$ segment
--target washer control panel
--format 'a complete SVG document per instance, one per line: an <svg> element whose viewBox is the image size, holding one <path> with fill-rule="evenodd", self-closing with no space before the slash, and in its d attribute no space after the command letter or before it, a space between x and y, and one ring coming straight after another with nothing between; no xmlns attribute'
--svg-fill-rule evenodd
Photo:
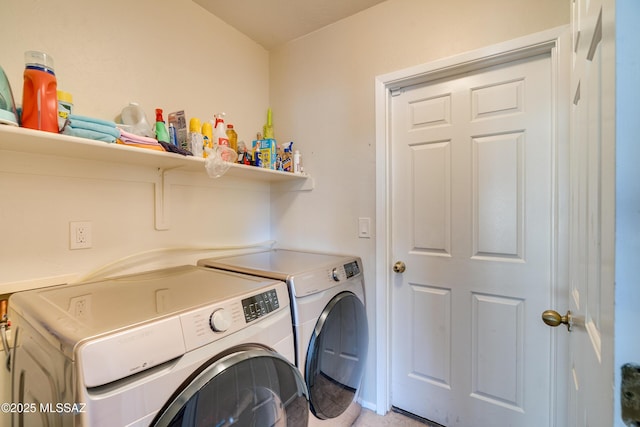
<svg viewBox="0 0 640 427"><path fill-rule="evenodd" d="M243 299L242 304L246 323L248 323L257 319L276 310L280 307L276 290L272 289L262 293Z"/></svg>
<svg viewBox="0 0 640 427"><path fill-rule="evenodd" d="M252 322L261 320L268 317L276 312L284 311L289 312L288 308L289 302L287 287L284 282L277 282L272 285L259 289L257 293L247 293L216 302L179 315L186 351L194 349L227 336L253 324Z"/></svg>

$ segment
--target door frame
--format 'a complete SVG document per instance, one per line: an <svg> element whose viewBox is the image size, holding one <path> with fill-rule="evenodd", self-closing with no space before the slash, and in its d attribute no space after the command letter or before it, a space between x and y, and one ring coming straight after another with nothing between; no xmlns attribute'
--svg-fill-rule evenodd
<svg viewBox="0 0 640 427"><path fill-rule="evenodd" d="M376 162L376 297L375 301L376 325L376 396L375 409L378 414L384 414L391 408L391 294L392 260L391 175L391 99L393 91L412 85L533 56L548 52L551 56L553 120L552 160L554 172L552 225L554 231L552 260L551 297L548 307L562 307L568 304L567 256L568 174L569 103L571 45L569 26L566 25L436 61L378 76L375 80ZM560 331L552 330L551 335L551 349L555 356L552 360L551 383L555 385L549 397L552 410L549 426L565 426L568 370L568 354L567 341Z"/></svg>

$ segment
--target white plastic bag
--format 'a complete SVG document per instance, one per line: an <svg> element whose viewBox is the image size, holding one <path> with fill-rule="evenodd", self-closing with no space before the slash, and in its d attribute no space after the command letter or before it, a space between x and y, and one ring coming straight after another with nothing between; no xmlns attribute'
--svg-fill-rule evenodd
<svg viewBox="0 0 640 427"><path fill-rule="evenodd" d="M233 162L234 164L237 158L237 153L232 149L226 146L221 145L217 145L212 148L204 148L207 155L205 162L205 168L208 174L212 178L217 178L225 174L230 167Z"/></svg>

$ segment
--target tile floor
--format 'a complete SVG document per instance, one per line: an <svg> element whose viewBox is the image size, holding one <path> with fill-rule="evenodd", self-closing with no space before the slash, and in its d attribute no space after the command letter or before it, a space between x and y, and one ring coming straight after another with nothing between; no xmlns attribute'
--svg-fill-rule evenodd
<svg viewBox="0 0 640 427"><path fill-rule="evenodd" d="M418 420L414 419L392 410L383 416L379 415L372 411L363 408L359 417L357 418L352 427L443 427L436 424L431 424L425 421Z"/></svg>

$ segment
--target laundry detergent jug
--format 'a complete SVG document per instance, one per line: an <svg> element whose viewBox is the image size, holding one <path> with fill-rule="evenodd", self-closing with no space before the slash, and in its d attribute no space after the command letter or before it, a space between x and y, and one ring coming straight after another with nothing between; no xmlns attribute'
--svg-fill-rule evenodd
<svg viewBox="0 0 640 427"><path fill-rule="evenodd" d="M26 65L24 73L24 78L22 112L21 123L23 127L51 132L58 133L58 119L57 83L53 65L53 58L45 53L33 51L29 51L25 53L25 59Z"/></svg>

